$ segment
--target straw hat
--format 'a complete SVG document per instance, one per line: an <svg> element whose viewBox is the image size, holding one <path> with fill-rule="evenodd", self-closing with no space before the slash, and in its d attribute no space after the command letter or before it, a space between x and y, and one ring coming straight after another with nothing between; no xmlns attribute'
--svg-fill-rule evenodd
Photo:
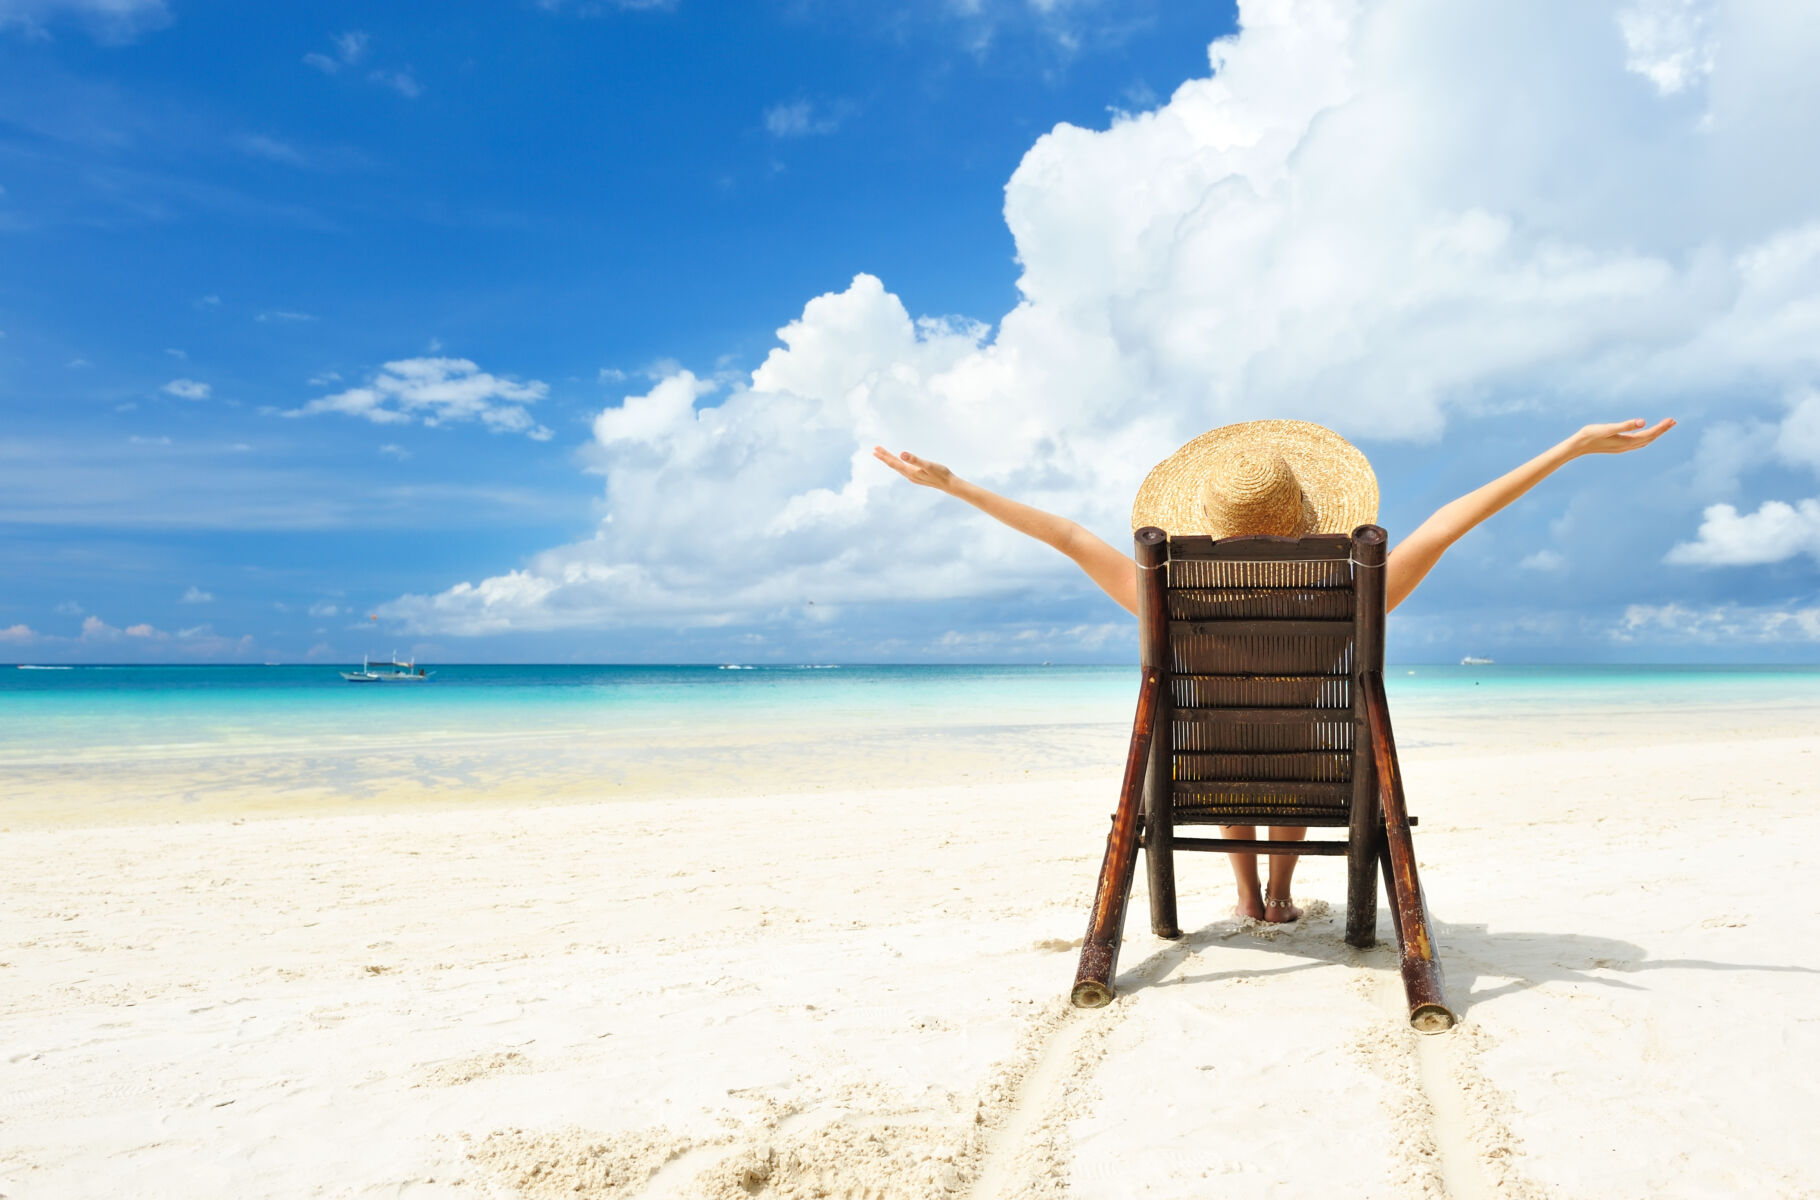
<svg viewBox="0 0 1820 1200"><path fill-rule="evenodd" d="M1347 533L1376 519L1379 494L1376 478L1363 453L1333 431L1313 423L1290 420L1256 420L1216 428L1193 439L1153 469L1140 487L1132 512L1132 529L1155 525L1174 535L1201 534L1222 537L1247 535L1304 536L1316 533Z"/></svg>

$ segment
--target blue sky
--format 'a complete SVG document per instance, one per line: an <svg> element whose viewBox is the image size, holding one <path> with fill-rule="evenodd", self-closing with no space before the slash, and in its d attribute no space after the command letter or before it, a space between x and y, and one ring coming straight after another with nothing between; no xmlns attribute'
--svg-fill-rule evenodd
<svg viewBox="0 0 1820 1200"><path fill-rule="evenodd" d="M1122 661L1131 655L1130 623L1066 565L859 461L873 439L904 445L1121 539L1131 490L1154 459L1203 427L1259 415L1320 419L1360 442L1378 466L1392 535L1585 421L1675 414L1684 426L1646 454L1578 463L1458 548L1396 619L1393 658L1623 661L1820 659L1820 172L1793 151L1812 142L1814 23L1749 6L1661 0L1474 15L1411 0L1255 5L936 0L894 8L843 2L448 4L432 25L401 9L109 0L0 0L0 660L339 661L397 650L446 661Z"/></svg>

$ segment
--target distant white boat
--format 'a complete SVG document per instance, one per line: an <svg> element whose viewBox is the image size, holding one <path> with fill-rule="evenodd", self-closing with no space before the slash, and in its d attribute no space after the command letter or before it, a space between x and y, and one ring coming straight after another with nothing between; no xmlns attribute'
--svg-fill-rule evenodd
<svg viewBox="0 0 1820 1200"><path fill-rule="evenodd" d="M362 669L357 672L344 671L339 673L345 681L356 683L423 682L435 674L415 666L414 661L399 661L394 653L393 659L383 662L373 662L363 657Z"/></svg>
<svg viewBox="0 0 1820 1200"><path fill-rule="evenodd" d="M1495 665L1494 660L1488 657L1479 657L1468 655L1460 659L1460 665L1465 666L1488 665Z"/></svg>

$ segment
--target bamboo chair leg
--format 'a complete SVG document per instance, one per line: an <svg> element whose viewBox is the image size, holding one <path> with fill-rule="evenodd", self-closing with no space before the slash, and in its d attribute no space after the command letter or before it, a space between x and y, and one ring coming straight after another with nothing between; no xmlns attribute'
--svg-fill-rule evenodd
<svg viewBox="0 0 1820 1200"><path fill-rule="evenodd" d="M1161 673L1151 668L1144 676L1118 807L1113 818L1071 998L1074 1007L1097 1008L1108 1004L1113 997L1112 981L1122 940L1125 913L1135 872L1144 778L1148 767L1161 681Z"/></svg>
<svg viewBox="0 0 1820 1200"><path fill-rule="evenodd" d="M1455 1017L1445 1004L1442 974L1430 932L1430 924L1420 884L1394 742L1381 675L1370 671L1362 673L1359 683L1364 690L1378 796L1383 816L1384 871L1399 945L1400 963L1413 1027L1422 1032L1441 1032L1453 1026Z"/></svg>
<svg viewBox="0 0 1820 1200"><path fill-rule="evenodd" d="M1182 936L1178 921L1173 852L1173 799L1167 786L1156 786L1153 768L1152 783L1145 791L1144 843L1149 887L1152 931L1158 937L1173 939Z"/></svg>
<svg viewBox="0 0 1820 1200"><path fill-rule="evenodd" d="M1395 901L1396 888L1393 879L1393 872L1388 841L1380 835L1377 840L1376 855L1382 877L1384 892L1392 900L1388 907L1391 919L1393 936L1400 949L1402 942L1399 908Z"/></svg>
<svg viewBox="0 0 1820 1200"><path fill-rule="evenodd" d="M1453 1027L1457 1018L1446 1005L1442 969L1431 938L1429 917L1416 868L1412 840L1406 823L1385 827L1386 857L1389 869L1390 899L1398 935L1400 964L1409 1006L1411 1025L1422 1033L1438 1033Z"/></svg>
<svg viewBox="0 0 1820 1200"><path fill-rule="evenodd" d="M1349 945L1367 949L1377 943L1376 929L1378 902L1378 860L1383 839L1367 834L1361 836L1355 832L1348 854L1348 901L1345 940Z"/></svg>
<svg viewBox="0 0 1820 1200"><path fill-rule="evenodd" d="M1349 830L1346 942L1356 947L1369 948L1377 943L1377 931L1379 859L1386 851L1368 742L1357 754L1354 769L1361 776L1356 780ZM1385 874L1387 889L1389 877Z"/></svg>
<svg viewBox="0 0 1820 1200"><path fill-rule="evenodd" d="M1111 984L1121 946L1125 914L1135 870L1138 845L1136 834L1137 815L1135 802L1115 814L1087 932L1083 942L1076 979L1071 992L1071 1002L1075 1007L1094 1008L1106 1006L1115 995Z"/></svg>

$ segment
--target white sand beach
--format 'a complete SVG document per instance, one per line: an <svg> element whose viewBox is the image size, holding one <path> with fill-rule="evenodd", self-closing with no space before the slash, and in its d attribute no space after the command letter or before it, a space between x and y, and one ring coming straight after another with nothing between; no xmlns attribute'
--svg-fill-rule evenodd
<svg viewBox="0 0 1820 1200"><path fill-rule="evenodd" d="M1182 941L1149 935L1140 869L1113 1006L1092 1012L1065 1006L1124 744L1116 725L1074 736L1058 761L1053 731L1004 731L962 747L798 746L801 786L779 767L742 786L737 763L679 783L661 771L591 796L580 774L545 792L445 779L418 761L413 796L304 817L295 806L213 803L206 765L190 764L193 806L134 805L127 771L21 771L0 810L0 1194L25 1198L394 1196L433 1197L1770 1197L1820 1195L1810 1124L1820 1105L1820 964L1811 947L1820 908L1820 713L1787 709L1398 718L1418 849L1459 1028L1431 1038L1407 1030L1392 950L1354 951L1342 942L1343 867L1307 859L1297 883L1314 914L1294 929L1233 921L1225 863L1203 855L1182 866ZM47 793L108 796L47 815Z"/></svg>

